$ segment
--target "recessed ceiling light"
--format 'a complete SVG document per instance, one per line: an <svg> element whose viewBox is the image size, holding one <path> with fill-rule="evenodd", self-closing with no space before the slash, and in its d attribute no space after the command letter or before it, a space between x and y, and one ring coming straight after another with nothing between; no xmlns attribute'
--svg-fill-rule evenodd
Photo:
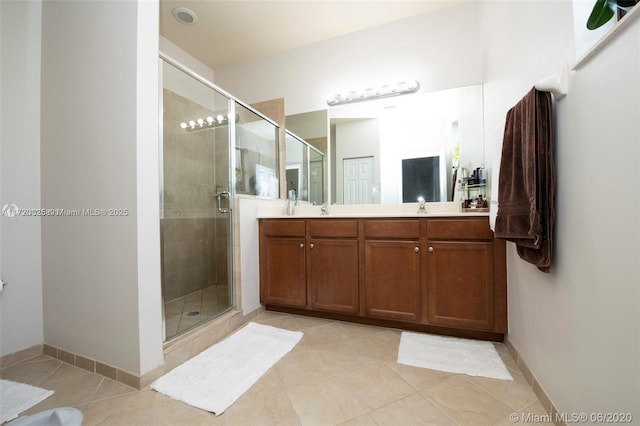
<svg viewBox="0 0 640 426"><path fill-rule="evenodd" d="M179 21L183 23L188 25L192 25L196 23L198 19L196 13L191 10L187 8L183 7L177 7L172 10L173 16Z"/></svg>

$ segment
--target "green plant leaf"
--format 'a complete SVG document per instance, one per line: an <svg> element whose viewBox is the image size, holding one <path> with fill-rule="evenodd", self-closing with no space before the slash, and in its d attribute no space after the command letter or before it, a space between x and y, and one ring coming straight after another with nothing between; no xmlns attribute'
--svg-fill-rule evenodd
<svg viewBox="0 0 640 426"><path fill-rule="evenodd" d="M589 17L586 25L589 30L593 30L599 28L611 19L615 14L615 1L605 0L597 0Z"/></svg>

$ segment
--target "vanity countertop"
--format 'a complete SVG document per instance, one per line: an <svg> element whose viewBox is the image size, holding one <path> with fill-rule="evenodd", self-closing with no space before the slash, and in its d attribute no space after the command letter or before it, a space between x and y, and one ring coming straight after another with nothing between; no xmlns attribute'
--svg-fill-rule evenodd
<svg viewBox="0 0 640 426"><path fill-rule="evenodd" d="M257 219L268 218L364 218L389 217L421 217L482 216L489 216L488 212L479 210L475 213L472 209L462 212L459 202L432 202L426 204L426 213L418 213L418 203L388 204L337 205L328 205L328 214L321 214L321 206L301 205L295 207L293 215L287 215L284 200L281 205L259 206L257 212Z"/></svg>

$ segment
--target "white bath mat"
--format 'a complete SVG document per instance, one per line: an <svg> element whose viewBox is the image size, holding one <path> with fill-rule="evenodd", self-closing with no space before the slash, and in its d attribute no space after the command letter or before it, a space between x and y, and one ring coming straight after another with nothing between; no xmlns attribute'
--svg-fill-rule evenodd
<svg viewBox="0 0 640 426"><path fill-rule="evenodd" d="M11 381L2 379L0 382L0 424L15 418L21 413L37 404L52 395L54 391L44 389L26 384Z"/></svg>
<svg viewBox="0 0 640 426"><path fill-rule="evenodd" d="M449 372L506 380L513 380L492 343L488 342L419 333L402 332L398 355L398 363L419 367Z"/></svg>
<svg viewBox="0 0 640 426"><path fill-rule="evenodd" d="M302 337L303 333L291 331L254 323L250 323L235 333L184 363L152 383L152 388L172 398L219 415L223 412L248 389L282 357L294 347Z"/></svg>

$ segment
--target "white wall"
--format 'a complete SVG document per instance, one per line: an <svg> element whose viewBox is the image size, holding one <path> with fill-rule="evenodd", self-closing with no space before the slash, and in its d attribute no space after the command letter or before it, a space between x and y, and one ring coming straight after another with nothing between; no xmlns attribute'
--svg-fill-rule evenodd
<svg viewBox="0 0 640 426"><path fill-rule="evenodd" d="M556 104L557 217L554 262L551 273L545 274L519 259L512 244L508 245L509 338L560 412L632 412L636 422L640 417L640 253L638 243L640 239L640 197L639 154L640 127L640 18L636 20L596 56L571 76L568 95ZM485 123L487 147L494 151L501 144L505 113L541 78L557 71L563 63L571 64L575 61L571 1L553 2L555 13L549 14L549 2L488 2L484 4L482 18L485 40Z"/></svg>
<svg viewBox="0 0 640 426"><path fill-rule="evenodd" d="M286 115L318 110L327 108L326 99L329 94L338 91L412 78L420 82L422 92L482 83L482 58L481 41L478 30L478 3L469 3L343 36L262 59L216 69L215 74L216 83L244 101L250 103L284 97Z"/></svg>
<svg viewBox="0 0 640 426"><path fill-rule="evenodd" d="M40 1L1 1L0 6L1 97L0 170L0 208L10 202L22 208L40 208L40 67L42 6ZM2 216L0 220L0 268L9 284L0 295L0 357L43 343L41 244L41 227L39 217L22 217L12 218Z"/></svg>
<svg viewBox="0 0 640 426"><path fill-rule="evenodd" d="M139 373L144 374L165 361L162 345L163 337L163 328L161 286L160 230L159 175L160 166L159 155L160 138L159 115L159 75L158 58L159 6L158 1L137 1L137 56L136 79L136 116L137 120L136 147L137 211L138 317L139 324L138 337L140 344L140 362Z"/></svg>
<svg viewBox="0 0 640 426"><path fill-rule="evenodd" d="M157 79L157 2L115 2L49 1L43 3L42 48L42 170L42 207L78 209L128 209L129 215L117 217L45 217L42 222L42 251L45 343L91 358L135 374L142 374L162 363L159 242L157 187L158 148Z"/></svg>
<svg viewBox="0 0 640 426"><path fill-rule="evenodd" d="M211 82L214 82L214 70L205 65L164 37L159 35L159 50L169 58L176 61L190 70L194 73Z"/></svg>
<svg viewBox="0 0 640 426"><path fill-rule="evenodd" d="M235 270L240 270L241 284L241 306L244 316L260 308L259 264L259 255L258 240L259 236L257 215L257 211L260 206L282 206L284 212L284 201L280 200L271 200L249 196L240 195L236 197L236 201L234 205L237 210L237 214L234 214L234 218L239 221L238 226L234 228L239 230L239 235L234 235L234 244L239 244L240 254L240 265L234 265Z"/></svg>

